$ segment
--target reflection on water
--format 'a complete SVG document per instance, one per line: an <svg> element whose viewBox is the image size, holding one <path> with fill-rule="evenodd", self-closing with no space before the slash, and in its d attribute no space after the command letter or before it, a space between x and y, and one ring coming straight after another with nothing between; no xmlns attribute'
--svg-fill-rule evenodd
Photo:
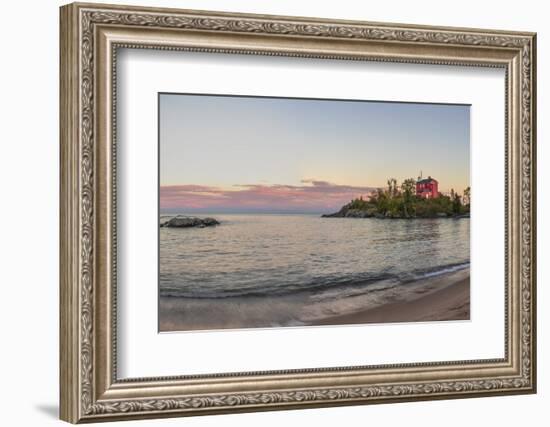
<svg viewBox="0 0 550 427"><path fill-rule="evenodd" d="M211 215L221 222L220 226L197 229L160 228L160 293L164 296L177 296L193 298L218 298L244 296L287 295L300 293L333 296L335 291L346 293L382 282L405 283L422 277L462 268L469 264L470 219L446 219L384 220L377 219L321 218L317 215L224 215Z"/></svg>

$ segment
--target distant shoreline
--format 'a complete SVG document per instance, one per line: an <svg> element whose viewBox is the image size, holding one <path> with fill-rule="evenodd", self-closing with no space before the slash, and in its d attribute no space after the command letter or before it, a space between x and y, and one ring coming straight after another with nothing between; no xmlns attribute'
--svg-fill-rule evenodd
<svg viewBox="0 0 550 427"><path fill-rule="evenodd" d="M262 212L226 212L210 211L198 212L182 210L171 212L160 212L159 218L165 218L172 217L177 215L200 216L222 216L226 215L230 216L237 215L247 215L251 216L258 215L279 215L283 216L290 215L296 215L319 216L324 214L324 211L304 212L290 212L284 211Z"/></svg>
<svg viewBox="0 0 550 427"><path fill-rule="evenodd" d="M320 218L343 218L362 219L366 218L373 219L380 219L384 220L388 219L390 220L394 219L413 220L440 219L470 219L470 214L445 215L447 214L428 216L397 216L393 215L389 216L383 215L369 215L360 213L356 214L344 215L340 215L338 212L333 214L322 214Z"/></svg>

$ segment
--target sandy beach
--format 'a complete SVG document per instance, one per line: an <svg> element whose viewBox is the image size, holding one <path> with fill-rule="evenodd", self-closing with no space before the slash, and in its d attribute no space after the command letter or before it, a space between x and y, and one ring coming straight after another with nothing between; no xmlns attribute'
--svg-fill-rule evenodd
<svg viewBox="0 0 550 427"><path fill-rule="evenodd" d="M391 303L367 310L320 320L313 324L317 325L352 324L402 322L433 321L458 320L470 320L470 280L469 276L442 288L422 295L413 300Z"/></svg>
<svg viewBox="0 0 550 427"><path fill-rule="evenodd" d="M293 326L312 326L381 323L459 320L470 320L470 268L423 279L396 287L382 293L365 293L345 299L345 305L339 305L337 310L331 301L317 302L309 295L296 295L274 298L247 298L195 299L172 297L160 297L159 332L199 330L257 328Z"/></svg>

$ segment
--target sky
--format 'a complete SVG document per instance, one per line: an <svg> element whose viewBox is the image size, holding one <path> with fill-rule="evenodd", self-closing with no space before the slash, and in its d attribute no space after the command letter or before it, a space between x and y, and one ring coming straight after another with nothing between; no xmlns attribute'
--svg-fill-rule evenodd
<svg viewBox="0 0 550 427"><path fill-rule="evenodd" d="M164 210L174 210L194 212L328 212L337 210L353 198L368 194L372 189L386 186L387 178L396 178L399 183L405 179L430 176L438 180L440 191L446 192L452 189L461 193L469 184L470 106L460 105L254 97L179 94L159 94L160 208Z"/></svg>

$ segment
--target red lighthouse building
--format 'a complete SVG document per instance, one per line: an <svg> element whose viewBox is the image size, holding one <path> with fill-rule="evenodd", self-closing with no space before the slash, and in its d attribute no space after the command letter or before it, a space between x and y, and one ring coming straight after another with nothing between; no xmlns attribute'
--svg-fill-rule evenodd
<svg viewBox="0 0 550 427"><path fill-rule="evenodd" d="M438 185L438 181L429 176L428 178L424 179L420 178L416 183L416 195L420 197L427 198L435 198L439 196Z"/></svg>

